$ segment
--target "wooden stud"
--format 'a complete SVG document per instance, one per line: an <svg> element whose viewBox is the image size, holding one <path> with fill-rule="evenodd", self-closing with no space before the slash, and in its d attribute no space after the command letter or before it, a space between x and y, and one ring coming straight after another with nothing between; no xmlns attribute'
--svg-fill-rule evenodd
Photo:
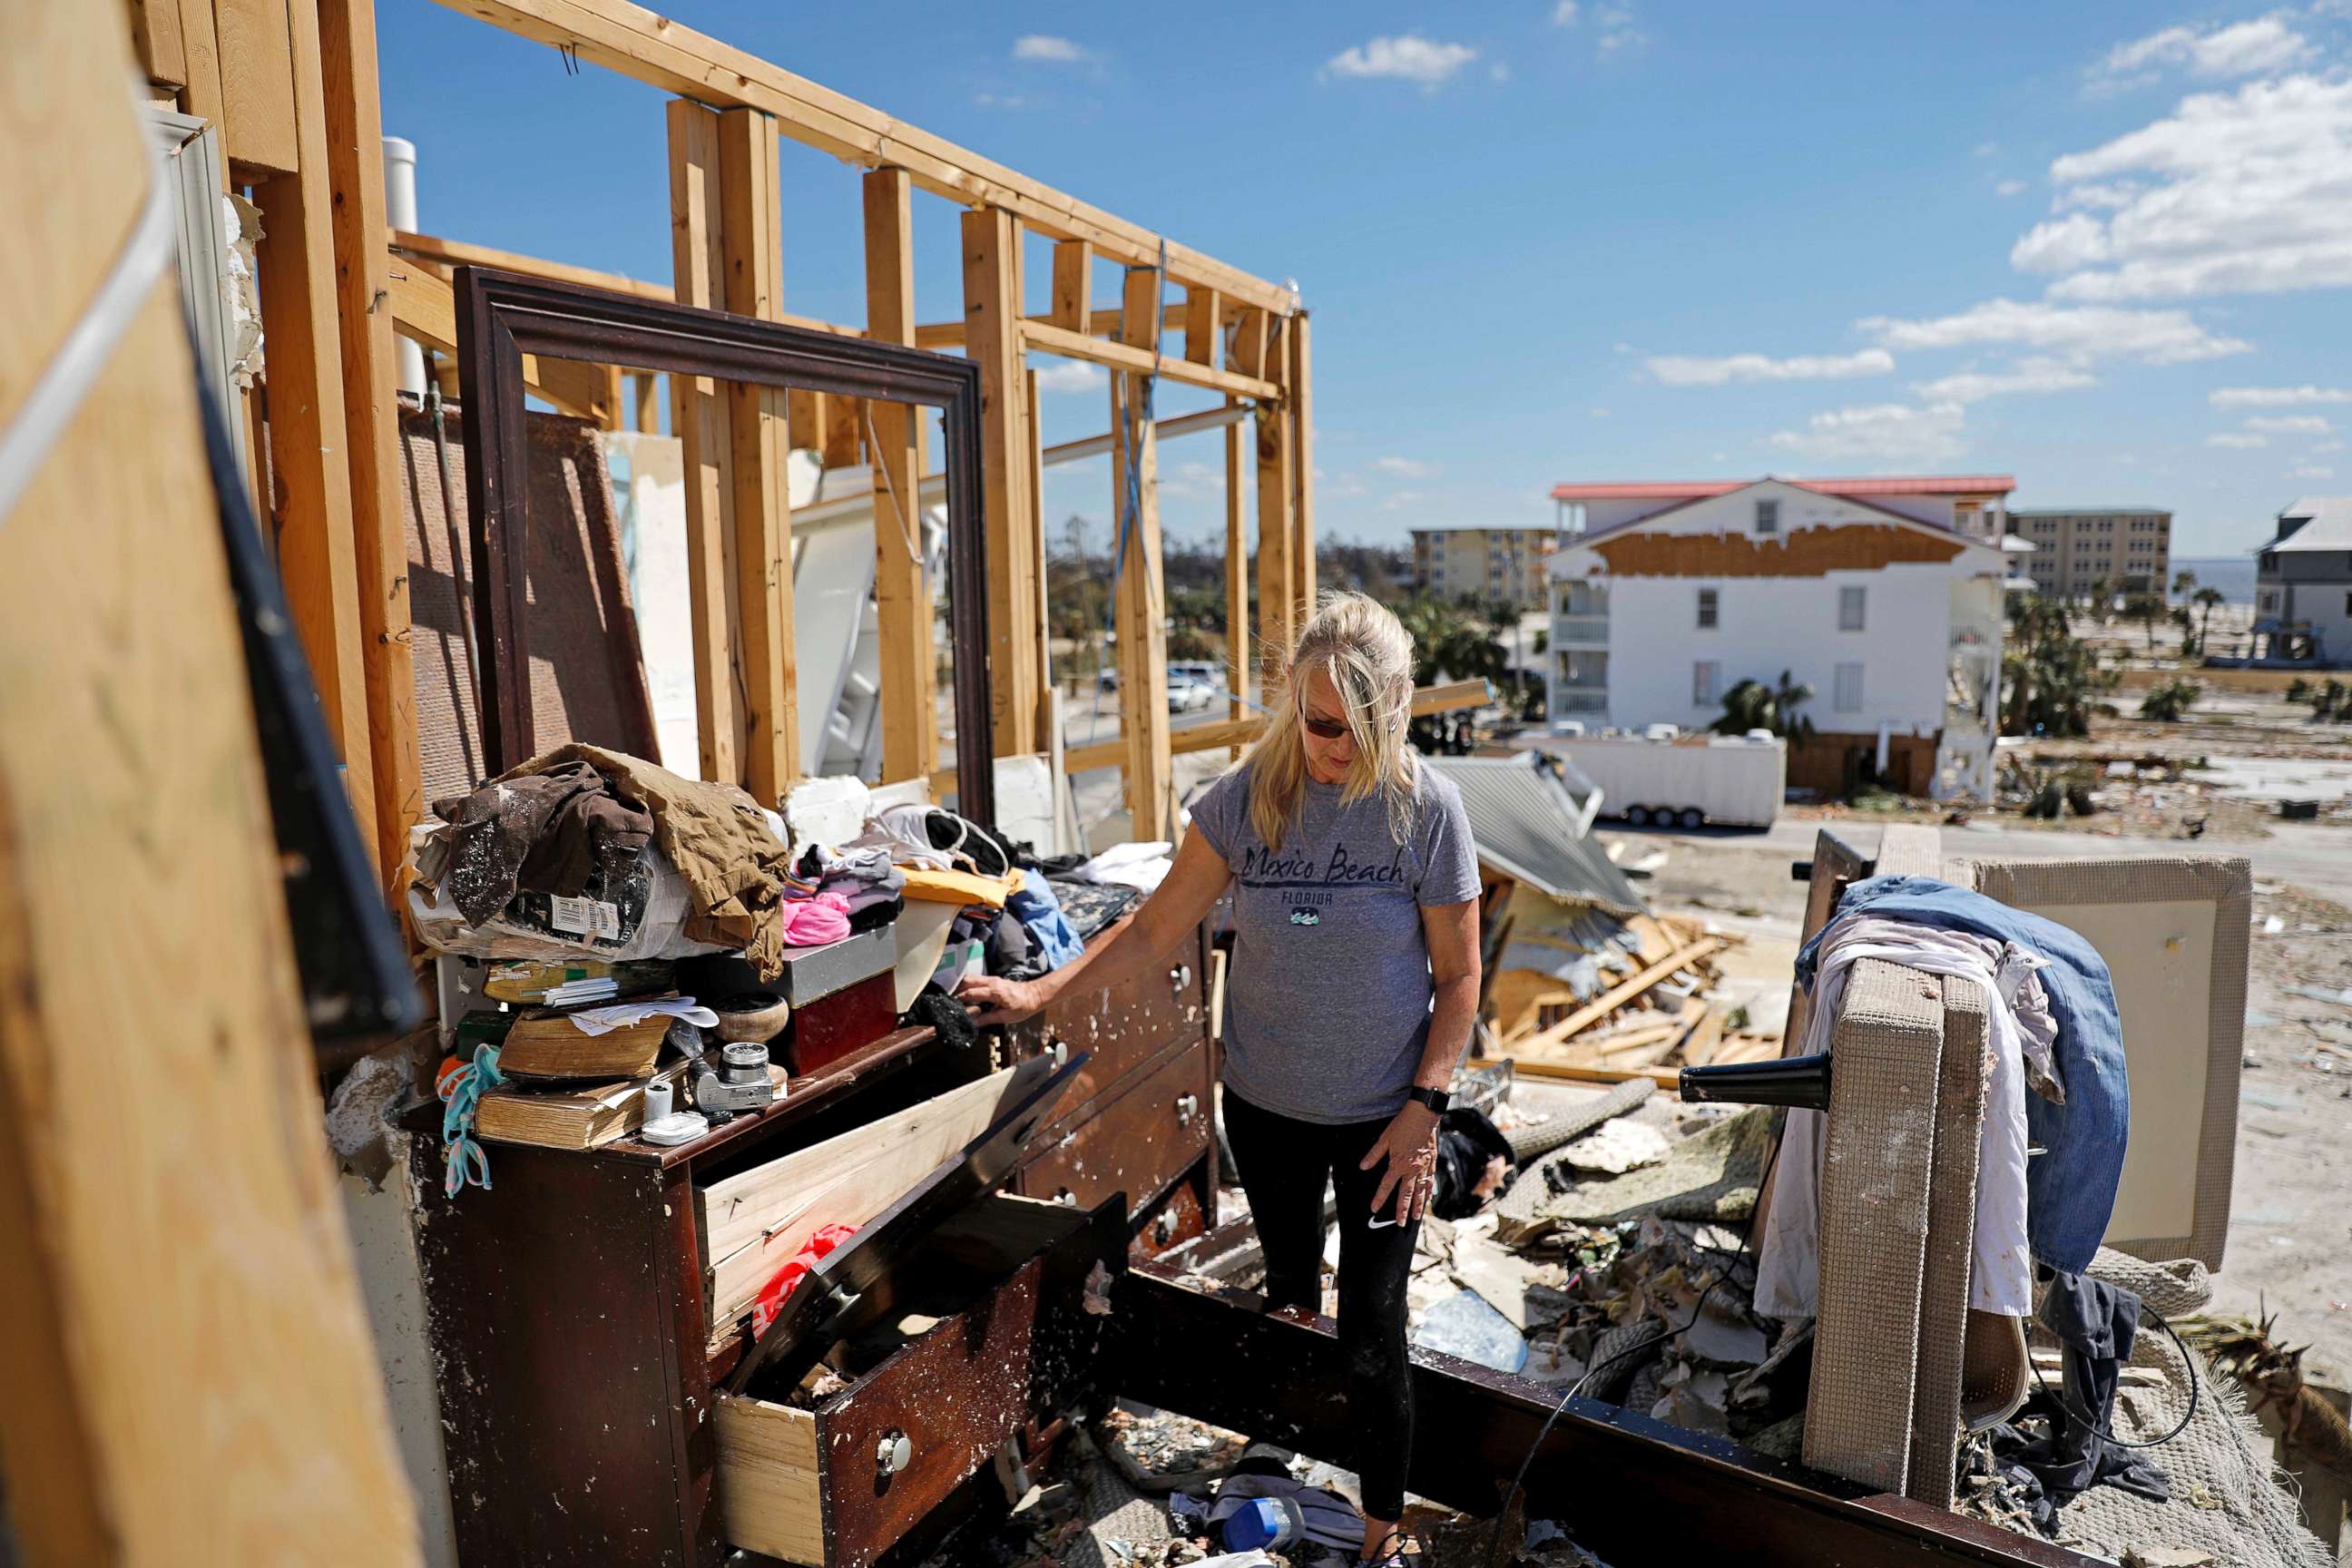
<svg viewBox="0 0 2352 1568"><path fill-rule="evenodd" d="M689 617L693 631L700 772L707 781L738 783L742 752L743 694L735 679L738 608L733 592L732 487L729 410L713 378L670 375L673 432L682 439L687 502ZM698 104L679 99L667 105L676 300L702 309L723 309L718 115Z"/></svg>
<svg viewBox="0 0 2352 1568"><path fill-rule="evenodd" d="M783 135L859 167L903 166L918 185L974 209L992 207L1051 237L1090 240L1098 254L1128 265L1153 265L1163 250L1171 279L1216 287L1233 300L1284 311L1294 307L1294 292L1180 245L1168 244L1159 233L1105 212L886 113L625 0L437 0L444 5L528 38L570 48L576 58L715 107L747 107L774 115Z"/></svg>
<svg viewBox="0 0 2352 1568"><path fill-rule="evenodd" d="M1123 342L1097 338L1044 321L1024 321L1020 334L1028 347L1110 367L1154 371L1153 358ZM1197 364L1186 358L1162 358L1156 366L1159 377L1264 401L1278 401L1282 395L1279 382Z"/></svg>
<svg viewBox="0 0 2352 1568"><path fill-rule="evenodd" d="M635 372L630 374L635 395L634 427L637 434L655 435L659 434L659 421L656 380L656 373Z"/></svg>
<svg viewBox="0 0 2352 1568"><path fill-rule="evenodd" d="M1249 595L1250 572L1243 489L1243 430L1237 422L1223 429L1228 678L1233 694L1228 706L1229 721L1239 722L1247 717L1253 670L1250 656L1251 630ZM1239 743L1231 748L1234 760L1238 760L1244 748Z"/></svg>
<svg viewBox="0 0 2352 1568"><path fill-rule="evenodd" d="M1066 240L1055 244L1053 254L1053 308L1050 313L1050 323L1073 331L1090 331L1094 315L1091 305L1092 246L1084 240Z"/></svg>
<svg viewBox="0 0 2352 1568"><path fill-rule="evenodd" d="M794 450L822 453L826 442L826 406L822 395L810 389L789 389L786 395L789 446Z"/></svg>
<svg viewBox="0 0 2352 1568"><path fill-rule="evenodd" d="M407 552L402 516L396 359L389 291L389 256L384 247L384 192L373 0L318 0L328 178L333 199L331 232L344 386L345 448L350 468L362 670L373 771L377 861L391 891L406 850L409 827L425 815L415 699Z"/></svg>
<svg viewBox="0 0 2352 1568"><path fill-rule="evenodd" d="M864 426L866 408L863 399L833 395L823 395L824 437L821 449L822 467L828 469L855 468L866 460Z"/></svg>
<svg viewBox="0 0 2352 1568"><path fill-rule="evenodd" d="M150 82L176 89L188 82L188 70L178 0L129 0L133 45L141 66Z"/></svg>
<svg viewBox="0 0 2352 1568"><path fill-rule="evenodd" d="M731 382L725 389L731 446L733 573L740 636L738 677L745 692L743 785L761 805L774 808L799 774L801 741L796 701L787 429L784 395L777 389ZM730 110L719 116L721 254L725 310L738 315L772 320L782 295L779 143L773 120L751 110Z"/></svg>
<svg viewBox="0 0 2352 1568"><path fill-rule="evenodd" d="M1255 378L1264 376L1268 363L1265 353L1270 319L1266 311L1254 307L1242 311L1236 321L1230 353L1230 363L1235 373Z"/></svg>
<svg viewBox="0 0 2352 1568"><path fill-rule="evenodd" d="M10 1559L31 1564L284 1562L390 1568L420 1560L414 1510L395 1448L326 1150L242 645L232 602L175 278L152 276L62 426L20 476L27 487L0 527L0 1101L40 1110L0 1121L0 1483L8 1498ZM152 152L130 84L131 38L119 5L21 6L0 62L0 186L38 219L39 240L0 252L0 332L12 405L89 305L147 200ZM136 1071L78 1045L138 1041ZM139 983L124 984L122 955L136 952Z"/></svg>
<svg viewBox="0 0 2352 1568"><path fill-rule="evenodd" d="M1185 303L1185 359L1192 363L1214 368L1219 365L1223 343L1223 300L1215 289L1196 287L1187 290Z"/></svg>
<svg viewBox="0 0 2352 1568"><path fill-rule="evenodd" d="M1140 842L1171 837L1169 791L1171 770L1167 706L1165 598L1157 495L1157 434L1148 415L1146 376L1121 371L1111 377L1114 430L1130 432L1114 442L1112 456L1114 537L1125 532L1116 594L1119 707L1127 750L1124 773L1125 800L1131 817L1129 837ZM1129 344L1150 352L1160 341L1161 275L1154 268L1138 267L1126 271L1123 294Z"/></svg>
<svg viewBox="0 0 2352 1568"><path fill-rule="evenodd" d="M287 0L214 0L220 78L225 111L221 125L230 163L254 176L291 174L300 168L304 140L300 132L297 73L301 70L296 33L316 25L299 15L310 7Z"/></svg>
<svg viewBox="0 0 2352 1568"><path fill-rule="evenodd" d="M1313 508L1313 478L1308 316L1304 310L1292 317L1289 331L1290 353L1285 382L1285 404L1291 428L1293 498L1292 521L1295 534L1291 559L1301 616L1313 613L1318 592Z"/></svg>
<svg viewBox="0 0 2352 1568"><path fill-rule="evenodd" d="M184 112L219 126L223 122L224 106L215 25L211 0L177 0L184 72L181 103ZM223 146L219 176L224 193L231 188L224 135L217 139ZM258 475L260 466L247 460L247 472ZM169 5L173 0L155 0L158 5ZM231 410L233 422L242 411ZM257 505L257 514L267 510ZM243 440L241 433L232 438Z"/></svg>
<svg viewBox="0 0 2352 1568"><path fill-rule="evenodd" d="M928 777L939 765L932 605L921 552L921 479L924 457L919 411L906 404L876 400L866 405L871 423L884 780ZM866 174L863 188L867 335L877 341L911 344L915 331L910 180L904 169L882 168Z"/></svg>
<svg viewBox="0 0 2352 1568"><path fill-rule="evenodd" d="M1281 676L1297 629L1299 581L1295 563L1296 534L1291 519L1294 499L1292 426L1284 408L1277 404L1260 404L1256 416L1258 545L1257 550L1258 632L1263 658L1268 662L1266 686L1270 691ZM1264 360L1268 369L1284 363L1287 352L1287 321L1278 318L1265 322Z"/></svg>
<svg viewBox="0 0 2352 1568"><path fill-rule="evenodd" d="M1024 371L1025 424L1024 447L1029 464L1028 487L1038 519L1035 624L1036 666L1039 672L1037 724L1041 748L1050 754L1065 741L1057 727L1057 704L1054 686L1051 628L1051 586L1043 531L1043 448L1038 436L1044 425L1037 373L1033 365Z"/></svg>
<svg viewBox="0 0 2352 1568"><path fill-rule="evenodd" d="M1009 211L992 206L967 212L961 218L967 354L981 366L983 468L988 545L990 665L985 672L959 672L960 679L984 678L990 692L995 756L1032 754L1041 748L1035 723L1039 674L1035 660L1036 519L1026 482L1030 469L1025 451L1018 226Z"/></svg>
<svg viewBox="0 0 2352 1568"><path fill-rule="evenodd" d="M257 248L260 306L269 349L265 368L273 526L278 564L291 616L310 664L331 736L345 766L347 793L372 855L378 845L352 489L318 16L314 5L280 8L290 19L299 171L273 175L256 190L265 232Z"/></svg>
<svg viewBox="0 0 2352 1568"><path fill-rule="evenodd" d="M959 349L964 346L964 326L961 321L918 324L916 331L916 346L933 349ZM1116 307L1091 309L1080 331L1091 336L1116 339L1121 330L1122 311ZM1180 300L1166 306L1164 328L1181 331L1185 328L1187 306ZM1058 319L1056 311L1027 314L1024 321L1031 324L1068 328L1069 324Z"/></svg>

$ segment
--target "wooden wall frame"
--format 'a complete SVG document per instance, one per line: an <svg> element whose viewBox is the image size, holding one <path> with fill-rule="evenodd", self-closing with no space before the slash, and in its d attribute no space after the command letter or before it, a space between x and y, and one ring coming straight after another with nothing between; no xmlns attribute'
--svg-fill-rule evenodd
<svg viewBox="0 0 2352 1568"><path fill-rule="evenodd" d="M525 579L511 564L528 560L524 355L626 366L682 376L937 407L944 422L952 643L959 673L955 692L957 804L964 816L992 826L994 814L988 669L987 571L981 454L981 368L976 363L925 351L474 266L456 269L457 326L478 646L486 650L480 679L481 730L490 770L501 773L528 759L535 750L529 695Z"/></svg>

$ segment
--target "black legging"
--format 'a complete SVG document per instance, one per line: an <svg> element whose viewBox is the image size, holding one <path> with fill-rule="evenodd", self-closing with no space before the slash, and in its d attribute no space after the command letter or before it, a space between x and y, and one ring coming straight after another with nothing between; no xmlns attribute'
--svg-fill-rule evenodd
<svg viewBox="0 0 2352 1568"><path fill-rule="evenodd" d="M1407 1289L1419 1224L1372 1228L1370 1205L1386 1167L1358 1168L1389 1123L1384 1121L1333 1125L1298 1121L1251 1104L1227 1088L1223 1097L1224 1123L1266 1263L1268 1307L1320 1310L1319 1269L1324 1249L1322 1203L1327 1175L1335 1185L1340 1237L1338 1333L1346 1358L1349 1425L1357 1435L1356 1462L1365 1510L1371 1517L1394 1521L1402 1511L1407 1459L1412 1448L1413 1414L1407 1351Z"/></svg>

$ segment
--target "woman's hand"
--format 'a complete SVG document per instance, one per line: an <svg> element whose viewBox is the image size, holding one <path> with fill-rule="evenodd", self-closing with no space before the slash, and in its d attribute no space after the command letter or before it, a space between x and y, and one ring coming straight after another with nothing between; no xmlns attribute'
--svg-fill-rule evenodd
<svg viewBox="0 0 2352 1568"><path fill-rule="evenodd" d="M1370 1209L1377 1216L1389 1209L1393 1194L1394 1224L1411 1223L1428 1212L1433 1191L1433 1169L1439 1119L1437 1113L1418 1100L1409 1100L1391 1121L1359 1168L1368 1171L1384 1160L1388 1168L1371 1201Z"/></svg>
<svg viewBox="0 0 2352 1568"><path fill-rule="evenodd" d="M974 1012L974 1024L982 1026L1016 1023L1040 1011L1051 996L1041 983L1014 981L985 974L967 976L958 986L954 995Z"/></svg>

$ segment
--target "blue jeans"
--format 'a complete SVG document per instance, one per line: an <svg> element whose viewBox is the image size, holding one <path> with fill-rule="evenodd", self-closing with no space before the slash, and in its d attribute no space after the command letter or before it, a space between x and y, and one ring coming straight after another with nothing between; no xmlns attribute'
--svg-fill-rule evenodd
<svg viewBox="0 0 2352 1568"><path fill-rule="evenodd" d="M2066 1102L2055 1105L2032 1093L2025 1098L2029 1144L2044 1150L2028 1166L2028 1237L2036 1259L2066 1273L2087 1269L2109 1223L2128 1141L2129 1097L2118 1010L2107 965L2088 941L2069 928L1939 879L1882 875L1851 885L1836 907L1836 916L1865 910L1879 917L2015 942L2052 962L2040 974L2058 1028L2053 1050ZM1799 982L1811 988L1819 934L1799 954L1796 970Z"/></svg>

